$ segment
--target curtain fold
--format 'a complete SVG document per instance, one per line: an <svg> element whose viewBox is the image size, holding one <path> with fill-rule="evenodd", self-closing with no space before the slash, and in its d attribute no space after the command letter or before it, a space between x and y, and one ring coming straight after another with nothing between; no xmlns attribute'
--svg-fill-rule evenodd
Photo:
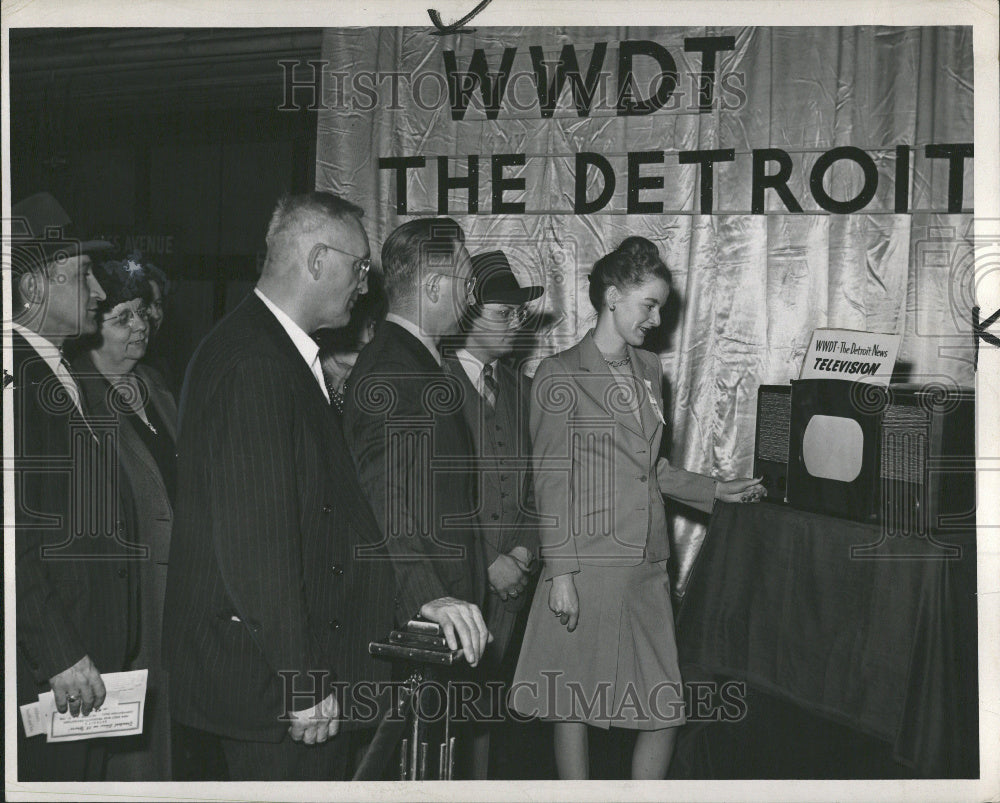
<svg viewBox="0 0 1000 803"><path fill-rule="evenodd" d="M973 141L972 30L964 27L660 28L487 28L445 37L431 36L426 28L326 29L323 48L327 77L318 130L316 186L345 196L364 207L374 254L401 218L396 212L396 173L378 168L379 157L424 156L427 165L405 173L409 215L438 214L438 157L448 157L449 176L466 176L469 154L479 158L478 214L467 215L467 189L448 192L448 212L466 228L471 252L503 248L522 282L545 284L542 304L548 320L529 365L577 341L595 322L585 279L595 261L631 233L655 241L673 273L675 292L652 344L660 353L668 387L670 459L678 466L724 478L752 472L756 392L762 383L782 383L796 376L813 328L826 326L902 333L901 376L913 381L972 386L972 160L965 160L963 214L946 214L948 159L925 159L923 146ZM649 116L620 117L614 112L618 48L625 39L653 41L667 50L678 66L678 82L672 104ZM810 171L823 151L853 145L872 157L879 179L874 199L854 214L827 214L810 190ZM573 44L584 75L598 42L608 48L590 116L578 116L567 85L550 120L542 117L530 75L532 44L554 61L566 44ZM462 69L480 47L495 71L506 48L517 48L513 77L497 120L488 120L475 100L461 121L453 120L444 81L444 50L453 50ZM751 215L752 149L782 148L793 161L788 187L804 211L790 214L775 191L766 192L766 215ZM609 205L593 215L573 215L576 153L599 152L614 166L617 182ZM684 50L685 38L732 35L736 48L718 53L714 108L700 113L692 96L702 56ZM626 215L628 152L665 151L662 163L643 165L642 176L663 177L663 187L644 191L641 199L662 201L664 214ZM677 150L734 148L734 162L715 164L713 215L700 215L699 167L679 164ZM677 511L673 534L680 595L704 534L704 522ZM504 200L525 203L525 214L492 215L492 155L524 153L524 164L505 167L504 178L524 180L524 189L505 191ZM826 173L822 188L835 199L852 198L863 186L863 172L853 163L839 160ZM897 145L910 145L909 213L894 213ZM660 70L650 58L636 56L634 63L639 95ZM595 173L587 178L588 197L596 197L604 183Z"/></svg>

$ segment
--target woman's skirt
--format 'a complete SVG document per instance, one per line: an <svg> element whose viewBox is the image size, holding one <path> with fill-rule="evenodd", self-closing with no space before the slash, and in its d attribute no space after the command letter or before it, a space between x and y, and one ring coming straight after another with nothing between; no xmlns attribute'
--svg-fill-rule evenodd
<svg viewBox="0 0 1000 803"><path fill-rule="evenodd" d="M524 716L536 716L546 720L584 722L593 726L653 730L680 725L685 722L683 689L678 664L670 591L665 561L628 566L604 566L582 565L574 580L581 608L577 627L571 634L547 606L551 582L540 580L534 596L510 697L510 708Z"/></svg>

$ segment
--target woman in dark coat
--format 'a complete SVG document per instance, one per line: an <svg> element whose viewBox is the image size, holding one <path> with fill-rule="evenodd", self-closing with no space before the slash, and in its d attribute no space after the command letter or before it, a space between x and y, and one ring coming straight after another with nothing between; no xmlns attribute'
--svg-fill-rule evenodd
<svg viewBox="0 0 1000 803"><path fill-rule="evenodd" d="M171 781L170 723L166 681L160 657L162 613L176 483L176 403L160 373L138 362L145 354L149 336L148 305L152 295L144 267L136 258L104 263L93 271L107 296L98 309L99 332L81 343L73 365L89 410L102 424L112 426L120 466L134 490L134 521L128 532L148 551L140 566L140 639L129 669L149 669L143 736L114 740L108 764L107 781Z"/></svg>

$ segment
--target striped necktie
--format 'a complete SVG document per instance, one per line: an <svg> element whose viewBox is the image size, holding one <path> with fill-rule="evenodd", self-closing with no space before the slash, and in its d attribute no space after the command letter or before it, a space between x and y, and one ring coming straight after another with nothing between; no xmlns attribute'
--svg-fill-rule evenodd
<svg viewBox="0 0 1000 803"><path fill-rule="evenodd" d="M492 364L487 364L483 367L482 374L482 392L485 399L491 408L495 408L497 397L498 385L493 370Z"/></svg>

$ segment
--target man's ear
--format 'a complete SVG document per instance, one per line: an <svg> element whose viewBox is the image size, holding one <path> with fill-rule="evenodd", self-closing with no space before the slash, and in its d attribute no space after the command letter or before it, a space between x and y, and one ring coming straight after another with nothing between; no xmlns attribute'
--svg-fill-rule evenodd
<svg viewBox="0 0 1000 803"><path fill-rule="evenodd" d="M27 270L18 277L18 289L21 299L25 306L36 305L42 302L44 293L43 283L39 275L33 270Z"/></svg>
<svg viewBox="0 0 1000 803"><path fill-rule="evenodd" d="M318 243L309 251L307 262L307 268L314 280L318 280L322 272L325 262L325 247Z"/></svg>
<svg viewBox="0 0 1000 803"><path fill-rule="evenodd" d="M439 301L441 293L440 289L441 275L436 273L430 273L424 281L424 291L430 301L435 304Z"/></svg>

